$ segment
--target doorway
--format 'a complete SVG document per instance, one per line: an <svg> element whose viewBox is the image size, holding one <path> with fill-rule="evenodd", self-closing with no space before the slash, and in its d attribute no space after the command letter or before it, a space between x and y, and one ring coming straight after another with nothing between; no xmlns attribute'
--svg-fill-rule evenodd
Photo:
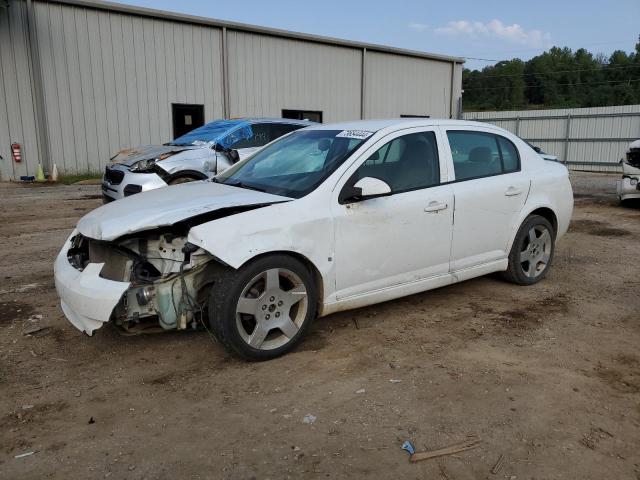
<svg viewBox="0 0 640 480"><path fill-rule="evenodd" d="M172 104L173 134L173 138L175 139L204 124L204 106L196 104Z"/></svg>

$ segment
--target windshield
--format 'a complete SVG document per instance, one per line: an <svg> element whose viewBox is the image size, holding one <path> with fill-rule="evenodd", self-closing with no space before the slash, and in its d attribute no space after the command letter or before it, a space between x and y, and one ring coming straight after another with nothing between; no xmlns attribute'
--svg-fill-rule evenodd
<svg viewBox="0 0 640 480"><path fill-rule="evenodd" d="M204 125L193 130L179 137L168 143L168 145L187 146L216 142L226 148L229 146L224 143L231 143L246 138L250 138L252 134L251 124L244 120L218 120ZM227 135L225 138L225 134L233 131L233 135Z"/></svg>
<svg viewBox="0 0 640 480"><path fill-rule="evenodd" d="M352 154L373 133L360 131L326 130L299 130L272 143L252 156L228 169L216 177L216 182L248 188L299 199L313 190Z"/></svg>

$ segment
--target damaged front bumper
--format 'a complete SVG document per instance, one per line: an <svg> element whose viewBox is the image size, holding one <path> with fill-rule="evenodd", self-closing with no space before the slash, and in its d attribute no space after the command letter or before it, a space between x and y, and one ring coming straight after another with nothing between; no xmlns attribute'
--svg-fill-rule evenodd
<svg viewBox="0 0 640 480"><path fill-rule="evenodd" d="M130 335L150 331L196 329L203 316L210 286L221 264L213 261L213 257L203 250L187 242L185 236L177 236L169 232L152 234L110 242L94 240L74 231L65 243L55 262L54 269L55 282L64 314L75 327L89 335L109 321Z"/></svg>
<svg viewBox="0 0 640 480"><path fill-rule="evenodd" d="M107 166L103 175L101 187L103 196L106 201L116 200L145 191L152 190L164 187L168 185L162 177L158 173L152 172L134 172L125 166L117 164Z"/></svg>
<svg viewBox="0 0 640 480"><path fill-rule="evenodd" d="M74 268L68 260L67 253L72 246L72 240L78 233L74 230L65 243L54 264L54 273L56 289L61 301L61 307L68 320L78 329L90 335L97 329L110 320L112 312L130 286L130 282L120 282L99 277L104 264L100 263L90 263L81 271Z"/></svg>
<svg viewBox="0 0 640 480"><path fill-rule="evenodd" d="M631 199L635 199L640 198L640 175L632 176L634 175L625 175L617 181L617 193L619 197L622 201Z"/></svg>

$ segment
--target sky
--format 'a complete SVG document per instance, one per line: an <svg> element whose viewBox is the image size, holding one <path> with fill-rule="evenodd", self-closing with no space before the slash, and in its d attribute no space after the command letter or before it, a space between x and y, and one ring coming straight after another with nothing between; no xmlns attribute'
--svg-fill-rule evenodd
<svg viewBox="0 0 640 480"><path fill-rule="evenodd" d="M118 0L122 3L213 18L402 48L457 56L478 58L483 60L468 59L465 67L476 69L493 64L497 61L514 58L528 59L553 46L566 46L575 49L583 47L592 52L608 54L617 49L632 52L640 32L640 0L538 0L534 1L450 0L446 1L422 0L369 1L359 0L238 0L234 1L180 0Z"/></svg>

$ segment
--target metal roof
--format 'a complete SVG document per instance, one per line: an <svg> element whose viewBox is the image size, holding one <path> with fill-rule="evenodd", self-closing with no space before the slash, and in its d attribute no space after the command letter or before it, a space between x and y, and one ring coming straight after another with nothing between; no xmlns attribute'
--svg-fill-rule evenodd
<svg viewBox="0 0 640 480"><path fill-rule="evenodd" d="M154 9L97 0L37 0L53 3L117 12L139 16L144 16L186 23L197 24L261 34L278 37L332 45L362 49L378 52L389 53L448 62L464 63L465 58L404 49L388 46L366 43L278 29L215 19Z"/></svg>

